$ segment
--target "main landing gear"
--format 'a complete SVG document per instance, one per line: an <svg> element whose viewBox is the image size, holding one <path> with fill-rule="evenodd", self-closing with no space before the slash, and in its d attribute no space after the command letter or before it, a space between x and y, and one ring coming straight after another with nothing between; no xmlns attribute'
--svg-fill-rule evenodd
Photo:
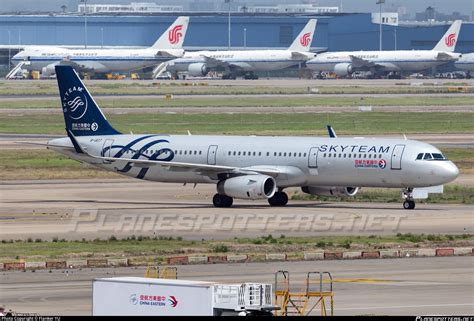
<svg viewBox="0 0 474 321"><path fill-rule="evenodd" d="M403 208L406 209L414 209L415 207L415 202L413 198L413 188L407 188L403 190L402 195L405 200L403 204Z"/></svg>
<svg viewBox="0 0 474 321"><path fill-rule="evenodd" d="M219 194L215 194L213 198L213 205L220 208L231 207L233 203L233 198L226 195Z"/></svg>
<svg viewBox="0 0 474 321"><path fill-rule="evenodd" d="M275 193L272 197L268 199L269 204L272 206L285 206L288 202L288 197L286 193L281 191L277 191L279 192L275 192Z"/></svg>

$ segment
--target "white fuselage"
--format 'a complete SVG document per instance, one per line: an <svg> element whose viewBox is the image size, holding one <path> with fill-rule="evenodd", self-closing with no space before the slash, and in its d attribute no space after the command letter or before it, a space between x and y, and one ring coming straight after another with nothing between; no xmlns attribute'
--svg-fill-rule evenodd
<svg viewBox="0 0 474 321"><path fill-rule="evenodd" d="M465 54L457 61L455 63L456 68L466 71L474 71L474 53L468 53L470 54Z"/></svg>
<svg viewBox="0 0 474 321"><path fill-rule="evenodd" d="M453 53L447 53L429 50L397 50L395 51L358 51L336 52L331 52L319 54L314 58L306 62L307 67L315 71L327 71L331 72L335 70L336 66L340 64L352 64L351 55L381 66L379 68L385 71L421 71L446 63L459 57L459 54ZM440 59L439 53L448 55ZM360 70L370 70L370 67L365 68L363 66ZM352 69L355 70L359 69L353 64Z"/></svg>
<svg viewBox="0 0 474 321"><path fill-rule="evenodd" d="M457 167L449 160L416 160L418 153L440 153L438 149L428 144L412 140L365 138L280 137L230 136L177 136L155 135L109 135L77 137L78 142L90 154L96 156L132 159L157 160L208 165L229 166L250 171L258 169L276 170L280 173L275 178L278 187L303 186L360 186L387 187L423 187L441 185L454 179L459 173ZM161 166L135 166L127 161L108 162L82 154L77 154L71 147L71 141L67 137L50 141L51 148L72 158L89 163L124 175L152 181L186 183L216 183L220 178L203 171L185 170L174 170Z"/></svg>
<svg viewBox="0 0 474 321"><path fill-rule="evenodd" d="M175 59L169 62L167 70L173 72L186 72L191 64L206 64L210 69L219 67L211 61L206 61L205 56L237 67L243 71L269 71L282 69L302 63L315 55L305 52L298 53L297 57L293 56L291 50L239 50L231 51L210 51L188 52L181 58Z"/></svg>
<svg viewBox="0 0 474 321"><path fill-rule="evenodd" d="M152 48L138 49L71 49L52 47L48 49L46 48L31 50L26 50L19 53L11 60L16 64L25 62L22 68L30 71L35 70L41 71L44 68L49 68L54 71L54 65L60 62L70 61L75 65L86 70L97 72L125 72L132 71L154 66L160 63L183 55L183 50L179 49L165 49L166 53L173 56L164 56L159 54L161 50Z"/></svg>

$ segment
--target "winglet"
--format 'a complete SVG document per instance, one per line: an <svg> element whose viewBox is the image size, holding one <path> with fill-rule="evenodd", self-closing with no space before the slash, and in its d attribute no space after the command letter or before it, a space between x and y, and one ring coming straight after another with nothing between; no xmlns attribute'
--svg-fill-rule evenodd
<svg viewBox="0 0 474 321"><path fill-rule="evenodd" d="M74 147L75 151L79 154L84 154L84 152L82 148L79 144L74 136L70 130L66 128L66 130L67 134L71 141Z"/></svg>
<svg viewBox="0 0 474 321"><path fill-rule="evenodd" d="M292 43L288 50L293 51L301 51L306 52L310 50L311 45L315 31L317 22L317 19L310 19L308 22Z"/></svg>
<svg viewBox="0 0 474 321"><path fill-rule="evenodd" d="M179 16L175 21L160 37L152 46L152 48L163 49L182 49L182 48L189 22L189 17L185 16Z"/></svg>
<svg viewBox="0 0 474 321"><path fill-rule="evenodd" d="M453 22L453 23L437 44L433 49L433 51L435 51L454 52L459 35L462 23L462 20L457 20Z"/></svg>
<svg viewBox="0 0 474 321"><path fill-rule="evenodd" d="M334 130L331 125L327 125L328 134L330 138L337 138L336 132Z"/></svg>

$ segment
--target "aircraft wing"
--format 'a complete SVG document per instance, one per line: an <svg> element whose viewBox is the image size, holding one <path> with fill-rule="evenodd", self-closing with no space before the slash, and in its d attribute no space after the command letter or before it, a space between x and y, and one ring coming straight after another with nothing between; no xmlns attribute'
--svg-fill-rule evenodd
<svg viewBox="0 0 474 321"><path fill-rule="evenodd" d="M291 58L294 60L308 60L313 58L317 55L316 54L308 52L308 53L299 52L295 51L292 51L291 54Z"/></svg>
<svg viewBox="0 0 474 321"><path fill-rule="evenodd" d="M218 59L203 55L204 56L202 56L205 61L206 64L211 67L230 67L231 65L231 64L223 60Z"/></svg>
<svg viewBox="0 0 474 321"><path fill-rule="evenodd" d="M441 61L450 61L457 60L457 58L445 52L439 52L436 57L436 60Z"/></svg>
<svg viewBox="0 0 474 321"><path fill-rule="evenodd" d="M174 171L191 171L209 175L210 176L216 176L219 174L228 174L237 176L241 175L262 174L275 177L281 172L274 168L261 166L255 167L238 167L214 165L201 164L177 162L153 160L119 158L95 156L91 155L86 152L88 156L110 162L122 162L135 167L144 168L152 166L159 166Z"/></svg>
<svg viewBox="0 0 474 321"><path fill-rule="evenodd" d="M81 63L76 62L66 59L65 59L54 65L65 65L70 66L77 70L84 71L89 71L104 70L105 66L100 63L96 62L79 62Z"/></svg>
<svg viewBox="0 0 474 321"><path fill-rule="evenodd" d="M378 65L368 60L357 57L353 55L348 56L350 57L352 65L355 68L366 68L377 67Z"/></svg>

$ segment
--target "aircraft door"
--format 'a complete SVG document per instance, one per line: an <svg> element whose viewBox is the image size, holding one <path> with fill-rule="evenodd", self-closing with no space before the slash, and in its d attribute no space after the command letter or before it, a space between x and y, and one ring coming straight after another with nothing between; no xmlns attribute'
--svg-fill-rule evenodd
<svg viewBox="0 0 474 321"><path fill-rule="evenodd" d="M391 169L394 170L400 170L402 169L401 164L403 154L405 146L406 145L395 145L395 146L392 153L391 160Z"/></svg>
<svg viewBox="0 0 474 321"><path fill-rule="evenodd" d="M112 154L112 147L114 140L112 139L106 139L103 145L102 149L102 153L104 157L111 157L115 156ZM105 164L109 164L112 162L104 160L103 163Z"/></svg>
<svg viewBox="0 0 474 321"><path fill-rule="evenodd" d="M216 145L210 145L208 149L207 161L208 165L216 165L216 158L217 150L218 146Z"/></svg>
<svg viewBox="0 0 474 321"><path fill-rule="evenodd" d="M311 168L317 168L317 160L319 149L318 147L312 147L309 152L308 159L308 167Z"/></svg>

